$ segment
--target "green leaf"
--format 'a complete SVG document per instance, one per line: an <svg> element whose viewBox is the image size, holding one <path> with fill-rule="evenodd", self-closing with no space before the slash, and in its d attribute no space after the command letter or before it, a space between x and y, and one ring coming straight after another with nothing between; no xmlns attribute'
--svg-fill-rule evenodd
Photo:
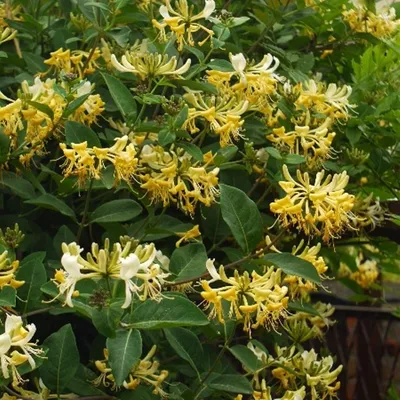
<svg viewBox="0 0 400 400"><path fill-rule="evenodd" d="M96 133L92 129L77 122L73 121L67 121L65 125L66 142L70 147L72 143L78 144L86 141L89 147L97 146L95 147L101 147L100 141Z"/></svg>
<svg viewBox="0 0 400 400"><path fill-rule="evenodd" d="M63 117L66 118L79 108L82 104L83 105L90 95L90 93L89 93L87 94L86 94L77 98L70 103L68 104L63 113Z"/></svg>
<svg viewBox="0 0 400 400"><path fill-rule="evenodd" d="M40 55L25 51L23 51L22 54L23 58L27 65L28 70L32 75L36 74L40 72L45 72L47 69L47 65L44 64L44 58Z"/></svg>
<svg viewBox="0 0 400 400"><path fill-rule="evenodd" d="M177 145L182 148L189 154L197 161L203 161L203 154L200 148L193 144L184 142L178 142Z"/></svg>
<svg viewBox="0 0 400 400"><path fill-rule="evenodd" d="M284 272L289 275L293 275L298 276L310 281L318 283L321 281L316 269L311 263L289 253L270 253L263 257L264 260L270 262L279 268Z"/></svg>
<svg viewBox="0 0 400 400"><path fill-rule="evenodd" d="M251 350L247 347L243 345L236 345L228 349L238 361L239 360L246 369L248 371L254 373L261 368L263 364Z"/></svg>
<svg viewBox="0 0 400 400"><path fill-rule="evenodd" d="M18 296L24 304L24 313L43 307L41 300L42 299L41 292L41 287L47 280L47 276L43 261L46 255L46 252L35 252L37 253L32 253L25 257L22 261L16 275L16 279L25 282L18 290Z"/></svg>
<svg viewBox="0 0 400 400"><path fill-rule="evenodd" d="M225 72L233 72L234 70L232 65L229 61L221 59L215 59L208 63L208 67L211 69L212 69Z"/></svg>
<svg viewBox="0 0 400 400"><path fill-rule="evenodd" d="M274 158L278 160L282 160L282 157L280 153L276 148L272 147L266 147L265 150Z"/></svg>
<svg viewBox="0 0 400 400"><path fill-rule="evenodd" d="M110 306L104 307L101 310L93 309L92 314L92 320L94 325L98 332L104 336L109 337L115 337L117 327L124 311L121 307L122 303L118 302L116 303L112 303Z"/></svg>
<svg viewBox="0 0 400 400"><path fill-rule="evenodd" d="M168 294L168 297L165 297L159 302L149 299L139 305L127 319L128 327L140 329L156 329L176 327L187 326L201 326L208 325L209 321L204 313L191 301L180 295L176 295Z"/></svg>
<svg viewBox="0 0 400 400"><path fill-rule="evenodd" d="M75 220L76 218L74 211L63 201L59 199L53 195L47 193L33 199L25 201L25 203L36 205L40 207L49 209L60 212L62 214L71 218Z"/></svg>
<svg viewBox="0 0 400 400"><path fill-rule="evenodd" d="M48 105L33 101L27 101L27 103L35 108L40 111L44 113L52 120L54 119L54 113L53 111Z"/></svg>
<svg viewBox="0 0 400 400"><path fill-rule="evenodd" d="M193 278L198 276L202 274L206 271L206 267L207 255L206 250L203 244L199 243L193 243L177 249L173 252L171 257L170 264L170 271L176 275L175 280L179 280Z"/></svg>
<svg viewBox="0 0 400 400"><path fill-rule="evenodd" d="M10 148L10 139L7 135L6 136L0 128L0 164L7 162Z"/></svg>
<svg viewBox="0 0 400 400"><path fill-rule="evenodd" d="M15 307L16 303L16 289L10 286L4 286L0 291L0 306L5 307Z"/></svg>
<svg viewBox="0 0 400 400"><path fill-rule="evenodd" d="M306 161L304 156L295 154L287 154L284 158L284 163L287 164L301 164L306 162L304 161Z"/></svg>
<svg viewBox="0 0 400 400"><path fill-rule="evenodd" d="M160 131L158 135L158 141L161 146L165 146L169 144L174 142L176 138L176 134L167 127L168 128L164 128L161 130Z"/></svg>
<svg viewBox="0 0 400 400"><path fill-rule="evenodd" d="M185 105L175 117L173 125L175 129L179 129L182 128L183 125L187 119L188 115L188 107L186 106Z"/></svg>
<svg viewBox="0 0 400 400"><path fill-rule="evenodd" d="M206 382L208 387L212 389L221 391L226 392L248 394L252 394L253 390L250 383L244 376L236 374L224 374L212 373Z"/></svg>
<svg viewBox="0 0 400 400"><path fill-rule="evenodd" d="M40 367L40 376L47 387L58 394L60 394L65 386L69 384L70 381L74 376L79 366L79 354L74 334L70 324L63 326L59 331L49 336L42 344L49 349L47 356L48 358L46 362Z"/></svg>
<svg viewBox="0 0 400 400"><path fill-rule="evenodd" d="M35 193L34 188L31 183L20 176L12 172L6 171L2 171L0 179L0 184L1 184L9 188L13 193L22 198L26 199L30 199L35 197Z"/></svg>
<svg viewBox="0 0 400 400"><path fill-rule="evenodd" d="M105 203L101 205L91 214L89 219L90 223L95 223L124 222L132 219L141 214L142 208L138 203L133 200L129 199L121 199L119 200L115 200Z"/></svg>
<svg viewBox="0 0 400 400"><path fill-rule="evenodd" d="M123 382L128 375L130 371L136 364L139 360L142 353L142 339L139 331L135 329L131 329L127 330L120 330L116 332L116 338L108 338L106 344L109 354L109 361L115 381L117 386L121 386Z"/></svg>
<svg viewBox="0 0 400 400"><path fill-rule="evenodd" d="M256 204L242 191L234 187L223 184L220 185L221 192L220 201L222 216L225 222L226 222L237 242L245 253L250 253L263 238L263 227L262 218Z"/></svg>
<svg viewBox="0 0 400 400"><path fill-rule="evenodd" d="M114 77L110 75L103 73L101 73L107 85L111 95L118 108L126 120L127 119L134 119L137 114L137 108L136 103L130 91L121 81Z"/></svg>
<svg viewBox="0 0 400 400"><path fill-rule="evenodd" d="M184 328L171 328L169 329L164 329L165 334L167 340L171 346L179 356L190 364L194 370L198 373L198 365L202 363L203 359L203 351L202 346L197 336L192 332Z"/></svg>

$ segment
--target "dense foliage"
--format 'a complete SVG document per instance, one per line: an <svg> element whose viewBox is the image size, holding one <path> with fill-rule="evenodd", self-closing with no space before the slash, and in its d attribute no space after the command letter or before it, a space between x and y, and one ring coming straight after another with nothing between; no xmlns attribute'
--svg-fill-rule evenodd
<svg viewBox="0 0 400 400"><path fill-rule="evenodd" d="M0 337L0 383L2 400L67 398L126 399L236 399L273 400L329 399L337 397L342 367L327 350L318 353L309 340L322 340L333 321L334 306L318 300L313 294L325 291L331 277L353 290L352 301L380 304L384 280L399 274L398 251L392 231L400 219L395 213L399 192L400 94L400 38L395 8L376 7L373 1L354 4L344 0L249 0L245 1L205 0L7 0L0 3L0 124L1 224L0 239L0 303L2 327Z"/></svg>

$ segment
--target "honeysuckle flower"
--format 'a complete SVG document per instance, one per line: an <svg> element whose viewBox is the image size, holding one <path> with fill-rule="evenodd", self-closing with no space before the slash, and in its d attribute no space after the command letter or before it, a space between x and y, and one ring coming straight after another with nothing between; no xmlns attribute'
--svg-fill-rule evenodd
<svg viewBox="0 0 400 400"><path fill-rule="evenodd" d="M318 113L322 113L334 120L339 119L348 119L351 110L354 106L349 103L349 98L352 92L352 88L346 84L340 87L333 83L329 84L327 87L321 82L317 82L311 79L301 85L300 94L295 103L296 107L299 109L313 109Z"/></svg>
<svg viewBox="0 0 400 400"><path fill-rule="evenodd" d="M27 360L33 370L37 366L33 356L39 356L43 353L42 349L36 347L38 344L31 342L31 341L36 331L36 326L33 324L29 324L24 327L23 322L21 317L14 315L7 314L5 325L5 332L0 335L0 357L1 371L4 378L7 379L10 377L10 369L13 380L13 384L17 385L23 381L17 369L18 366L24 364Z"/></svg>
<svg viewBox="0 0 400 400"><path fill-rule="evenodd" d="M152 202L162 202L164 207L174 203L185 212L192 215L198 202L203 204L208 207L212 205L219 194L218 186L218 177L219 169L215 168L210 171L206 171L206 165L192 160L192 156L184 152L178 151L178 153L171 149L167 152L162 146L145 145L140 155L140 163L138 167L138 179L141 183L141 188L145 189L147 194Z"/></svg>
<svg viewBox="0 0 400 400"><path fill-rule="evenodd" d="M128 135L120 138L116 138L114 146L98 148L94 146L93 148L88 147L86 142L76 144L72 142L70 150L65 143L60 143L60 147L63 151L65 160L61 166L65 177L74 176L78 176L78 185L86 182L87 178L101 179L102 171L108 162L114 166L114 175L116 182L124 181L130 183L134 177L138 160L136 157L136 150L133 144L129 142Z"/></svg>
<svg viewBox="0 0 400 400"><path fill-rule="evenodd" d="M4 251L4 252L0 254L0 289L6 286L10 286L16 289L22 286L26 281L20 281L16 280L16 273L19 267L19 261L17 260L11 261L8 257L8 251Z"/></svg>
<svg viewBox="0 0 400 400"><path fill-rule="evenodd" d="M368 10L361 5L349 10L344 11L343 14L344 19L350 26L353 31L360 32L367 32L379 38L391 37L397 30L400 24L400 20L396 19L396 12L394 8L385 9L385 8L378 9L376 14Z"/></svg>
<svg viewBox="0 0 400 400"><path fill-rule="evenodd" d="M334 151L331 147L332 141L336 135L335 132L329 132L332 122L331 118L327 118L323 124L313 129L308 126L295 126L295 130L287 132L284 126L273 129L271 134L267 136L269 140L277 145L277 147L288 150L290 154L296 154L303 155L311 167L319 164L328 158L330 158Z"/></svg>
<svg viewBox="0 0 400 400"><path fill-rule="evenodd" d="M186 242L201 236L201 233L199 229L199 225L196 225L192 228L185 232L176 232L175 234L181 238L176 243L176 247L178 248L184 242Z"/></svg>
<svg viewBox="0 0 400 400"><path fill-rule="evenodd" d="M0 44L6 42L15 38L17 34L17 31L8 27L4 27L6 28L0 28Z"/></svg>
<svg viewBox="0 0 400 400"><path fill-rule="evenodd" d="M379 276L379 270L378 265L376 260L370 259L366 259L363 253L359 251L359 253L355 259L356 263L357 269L356 271L352 271L345 263L341 262L340 267L338 272L340 277L345 277L355 281L359 284L362 288L367 289L376 282Z"/></svg>
<svg viewBox="0 0 400 400"><path fill-rule="evenodd" d="M215 4L214 0L205 0L205 5L202 11L194 15L193 14L193 7L189 6L186 0L181 0L175 1L175 8L172 7L170 0L165 0L165 5L160 6L159 11L163 19L160 23L154 18L152 22L154 27L160 31L160 39L164 41L167 39L165 29L168 27L175 36L178 44L178 51L182 51L184 45L187 44L194 47L195 45L193 34L201 30L207 33L206 38L198 43L201 46L214 35L214 32L197 21L202 19L206 19L211 16L215 9Z"/></svg>
<svg viewBox="0 0 400 400"><path fill-rule="evenodd" d="M94 73L98 67L97 61L101 55L101 51L98 47L92 52L88 52L80 50L73 50L60 48L55 51L50 53L50 57L43 62L51 68L40 76L43 76L53 72L57 74L69 74L82 79L85 76Z"/></svg>
<svg viewBox="0 0 400 400"><path fill-rule="evenodd" d="M286 194L284 198L276 200L269 205L272 212L279 214L279 218L284 227L294 226L299 230L310 236L316 235L321 236L325 242L327 242L340 235L343 230L347 228L351 228L350 221L352 216L351 211L354 205L354 196L347 193L344 189L348 182L349 178L346 172L339 173L333 176L329 175L323 180L326 171L317 172L314 184L311 184L309 174L297 171L297 181L292 178L286 165L283 165L283 174L287 181L280 181L279 184Z"/></svg>
<svg viewBox="0 0 400 400"><path fill-rule="evenodd" d="M163 55L156 53L150 53L146 52L142 53L138 53L133 51L128 51L121 57L121 64L113 53L111 56L111 63L114 68L121 72L130 73L137 75L143 80L156 77L169 76L179 77L188 71L192 61L189 58L182 67L177 68L178 60L174 55L170 59L168 55Z"/></svg>
<svg viewBox="0 0 400 400"><path fill-rule="evenodd" d="M200 295L205 299L206 309L211 308L210 318L217 317L220 322L224 324L224 319L222 309L222 301L224 300L230 303L229 316L243 322L244 326L244 331L248 331L252 328L256 329L260 325L269 328L273 328L281 317L286 315L286 310L288 302L287 294L289 289L285 286L281 286L282 279L281 270L277 270L273 267L268 268L262 276L253 271L250 275L246 270L241 276L236 269L232 277L227 276L222 265L217 272L214 264L214 260L208 260L206 266L211 278L210 280L202 280L201 283L203 290ZM217 288L213 288L209 285L216 282L225 284Z"/></svg>
<svg viewBox="0 0 400 400"><path fill-rule="evenodd" d="M380 204L380 198L375 198L373 193L372 193L363 199L359 194L355 200L355 204L353 209L353 213L356 217L352 219L352 223L354 227L358 228L359 227L368 228L371 230L373 230L378 226L382 225L387 218L388 220L388 214L386 209Z"/></svg>
<svg viewBox="0 0 400 400"><path fill-rule="evenodd" d="M249 105L249 101L233 97L229 98L221 96L209 96L207 97L202 94L191 92L184 95L185 100L192 106L189 110L188 118L184 124L184 128L188 129L192 135L200 131L196 124L198 119L206 120L210 125L210 129L220 137L220 146L224 147L238 140L241 136L240 131L245 120L240 117L247 111Z"/></svg>
<svg viewBox="0 0 400 400"><path fill-rule="evenodd" d="M123 383L123 388L129 390L134 390L141 384L149 385L153 387L153 394L162 396L166 398L167 394L162 388L163 381L168 377L168 370L163 370L159 371L159 362L152 360L158 347L154 345L143 359L139 360L139 362L132 366L127 379ZM102 374L92 382L97 386L101 384L107 387L111 385L111 390L117 390L114 377L112 373L112 370L108 364L108 350L104 348L104 360L95 360L95 366Z"/></svg>

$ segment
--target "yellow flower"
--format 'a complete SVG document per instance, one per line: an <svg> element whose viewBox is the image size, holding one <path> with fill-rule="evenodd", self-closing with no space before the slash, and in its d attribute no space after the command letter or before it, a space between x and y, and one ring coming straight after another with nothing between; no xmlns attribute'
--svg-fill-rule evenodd
<svg viewBox="0 0 400 400"><path fill-rule="evenodd" d="M216 96L206 96L202 94L190 92L184 95L185 100L192 106L189 110L188 117L183 127L189 130L192 135L200 131L196 124L198 119L206 120L210 125L211 130L220 137L220 146L224 147L236 141L241 137L240 132L245 120L240 117L248 110L248 101L236 97Z"/></svg>
<svg viewBox="0 0 400 400"><path fill-rule="evenodd" d="M271 211L277 214L284 227L295 226L299 231L303 231L306 235L311 236L315 235L322 236L323 240L327 242L334 238L338 237L345 228L351 228L351 219L353 215L351 211L354 205L354 196L349 194L344 191L349 179L347 173L343 172L334 176L328 175L323 182L325 171L318 172L315 179L314 184L310 184L310 178L308 173L302 174L298 169L297 174L298 181L295 181L290 174L286 165L283 165L283 174L287 181L279 181L281 187L287 195L284 198L276 200L270 204Z"/></svg>
<svg viewBox="0 0 400 400"><path fill-rule="evenodd" d="M7 27L1 28L0 26L0 44L1 44L7 41L11 40L15 38L17 34L17 31Z"/></svg>
<svg viewBox="0 0 400 400"><path fill-rule="evenodd" d="M199 229L199 225L195 225L194 227L185 232L176 232L175 234L180 237L182 237L176 243L176 247L178 248L182 242L186 242L201 236L201 233Z"/></svg>
<svg viewBox="0 0 400 400"><path fill-rule="evenodd" d="M242 53L234 55L230 53L230 59L234 72L223 72L215 70L207 70L208 82L214 85L220 91L221 95L232 97L236 96L248 102L249 104L249 109L265 113L271 108L271 95L276 92L277 84L281 79L275 72L279 65L279 60L270 54L264 55L263 59L257 64L252 63L248 65L246 60Z"/></svg>
<svg viewBox="0 0 400 400"><path fill-rule="evenodd" d="M352 280L358 283L362 288L367 289L374 283L376 282L379 276L379 270L378 265L376 261L371 259L369 260L365 258L362 252L360 252L355 259L356 263L357 269L356 271L352 271L345 263L340 262L339 275L341 277L347 277Z"/></svg>
<svg viewBox="0 0 400 400"><path fill-rule="evenodd" d="M33 356L39 356L43 353L42 349L36 347L37 345L31 341L36 331L36 326L33 324L29 324L24 327L21 317L14 315L7 314L5 325L5 332L0 335L0 353L1 371L4 378L7 379L10 377L10 372L9 368L11 368L11 375L13 380L13 384L16 386L23 381L17 369L18 366L24 364L27 360L32 370L37 366Z"/></svg>
<svg viewBox="0 0 400 400"><path fill-rule="evenodd" d="M192 61L189 58L184 65L177 69L178 59L174 56L170 58L168 55L163 55L156 53L150 53L147 51L140 52L134 51L128 51L122 56L121 63L119 62L114 54L111 55L111 63L114 68L121 72L131 73L139 76L142 80L149 79L156 77L169 76L178 77L188 71Z"/></svg>
<svg viewBox="0 0 400 400"><path fill-rule="evenodd" d="M286 286L281 286L282 280L282 274L281 270L277 270L273 267L268 268L262 276L253 271L250 275L246 270L241 276L236 269L233 276L228 278L222 265L217 272L214 264L214 260L208 260L206 264L207 269L211 277L210 281L202 280L201 284L204 290L200 295L205 299L206 305L206 309L212 307L210 318L218 317L220 323L224 322L222 310L222 299L230 303L229 317L243 322L244 326L244 331L248 331L252 328L257 329L260 325L268 328L275 328L282 316L286 316L286 311L288 303L288 299L287 295L288 289ZM219 281L226 285L215 288L211 288L210 284Z"/></svg>
<svg viewBox="0 0 400 400"><path fill-rule="evenodd" d="M310 80L307 82L300 85L300 94L295 103L297 109L311 109L318 113L324 114L333 120L340 119L348 119L351 108L355 107L349 103L349 98L352 92L352 88L348 85L344 85L340 88L336 84L332 83L326 87L323 83Z"/></svg>
<svg viewBox="0 0 400 400"><path fill-rule="evenodd" d="M332 49L327 49L323 51L320 57L322 59L323 59L332 54L333 54L334 50Z"/></svg>
<svg viewBox="0 0 400 400"><path fill-rule="evenodd" d="M167 39L165 29L168 27L175 36L178 44L178 51L182 51L185 44L193 47L195 46L195 42L193 38L193 34L201 30L207 34L206 38L198 43L201 46L214 35L214 32L197 21L208 18L215 11L215 4L214 0L205 0L205 6L203 10L197 14L193 15L193 6L189 6L186 0L175 0L175 10L171 5L171 0L165 0L165 4L160 7L159 11L163 19L160 23L154 18L152 22L154 27L160 31L160 39L164 41Z"/></svg>
<svg viewBox="0 0 400 400"><path fill-rule="evenodd" d="M205 167L198 162L191 163L191 156L184 152L179 152L179 156L174 150L165 151L164 147L158 146L145 145L140 155L140 163L138 169L138 180L142 182L141 188L145 189L151 201L162 202L164 207L174 203L185 212L189 214L194 214L197 203L200 202L206 206L212 205L219 194L218 183L218 177L219 169L215 168L208 172Z"/></svg>
<svg viewBox="0 0 400 400"><path fill-rule="evenodd" d="M398 28L400 21L396 19L396 12L394 8L391 8L387 10L383 9L380 10L380 14L376 14L362 7L357 7L343 12L344 20L350 25L351 29L357 32L366 32L370 33L376 37L381 38L392 36Z"/></svg>
<svg viewBox="0 0 400 400"><path fill-rule="evenodd" d="M374 199L374 194L372 193L365 198L363 200L359 194L355 200L355 204L353 210L354 217L352 221L353 226L357 228L360 227L374 229L378 226L382 225L388 217L387 210L381 206L379 198Z"/></svg>
<svg viewBox="0 0 400 400"><path fill-rule="evenodd" d="M80 50L71 51L70 49L63 50L63 48L59 48L58 50L50 53L50 58L44 61L45 64L50 66L50 69L42 75L46 75L53 71L58 74L72 74L81 79L86 75L94 73L98 66L96 60L101 57L101 50L97 47L93 53Z"/></svg>
<svg viewBox="0 0 400 400"><path fill-rule="evenodd" d="M334 151L331 147L332 142L335 136L335 132L328 132L332 122L328 117L323 124L316 128L312 129L308 126L296 126L293 131L286 132L285 127L275 128L267 138L278 146L284 149L288 149L290 154L296 154L303 155L311 167L320 163L330 157Z"/></svg>
<svg viewBox="0 0 400 400"><path fill-rule="evenodd" d="M128 390L134 390L142 383L153 387L153 394L161 396L164 398L168 395L162 388L162 384L168 376L168 370L163 370L159 371L159 362L152 360L155 354L157 347L154 345L150 350L147 355L136 364L132 366L128 376L128 379L123 382L123 387ZM111 385L113 390L116 390L115 380L112 374L112 370L108 365L108 353L107 349L104 349L104 353L105 359L95 361L95 367L102 373L93 383L97 386L101 384L107 387Z"/></svg>
<svg viewBox="0 0 400 400"><path fill-rule="evenodd" d="M6 286L10 286L16 289L22 286L26 282L22 281L15 280L16 272L19 267L19 260L11 261L8 257L8 251L4 251L0 256L0 289Z"/></svg>
<svg viewBox="0 0 400 400"><path fill-rule="evenodd" d="M77 144L73 143L71 145L72 149L69 149L65 143L60 143L60 147L64 152L65 162L60 166L64 168L63 173L66 178L73 175L78 176L78 183L82 185L88 178L101 179L101 172L105 167L106 162L111 163L115 168L114 176L117 183L123 180L130 184L135 174L138 161L135 148L133 144L128 142L128 137L115 138L115 144L108 148L88 147L86 142Z"/></svg>
<svg viewBox="0 0 400 400"><path fill-rule="evenodd" d="M4 134L10 136L12 143L12 147L16 145L17 136L19 131L23 129L23 121L21 113L22 107L22 102L19 98L17 100L5 106L0 108L0 123L3 129Z"/></svg>
<svg viewBox="0 0 400 400"><path fill-rule="evenodd" d="M63 255L61 259L62 270L57 270L53 280L60 292L52 301L65 294L65 304L73 308L72 297L80 295L75 289L77 282L86 279L98 280L107 276L115 281L122 281L125 286L125 301L120 308L126 308L130 306L134 295L142 301L150 297L155 300L160 300L162 296L161 292L165 279L170 275L162 270L169 264L169 260L158 251L153 244L140 245L133 249L132 241L128 240L123 246L119 242L114 244L111 250L109 240L105 240L104 249L99 249L98 243L92 243L91 252L87 254L86 259L79 255L83 251L75 242L68 244L62 243Z"/></svg>

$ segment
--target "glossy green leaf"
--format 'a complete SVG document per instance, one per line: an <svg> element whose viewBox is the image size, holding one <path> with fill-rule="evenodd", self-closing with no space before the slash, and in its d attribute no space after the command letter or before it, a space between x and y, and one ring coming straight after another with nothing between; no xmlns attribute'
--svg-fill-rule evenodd
<svg viewBox="0 0 400 400"><path fill-rule="evenodd" d="M208 325L209 321L206 316L193 302L182 296L168 294L159 302L149 299L144 302L135 308L131 315L125 320L127 328L146 329L155 329L190 326L201 326Z"/></svg>
<svg viewBox="0 0 400 400"><path fill-rule="evenodd" d="M42 344L48 348L47 361L40 367L40 375L46 387L58 394L60 394L74 376L79 366L79 354L74 333L70 324L63 326L59 331L49 336Z"/></svg>
<svg viewBox="0 0 400 400"><path fill-rule="evenodd" d="M170 271L176 276L174 280L179 280L192 278L202 275L206 270L206 266L207 256L205 248L203 244L199 243L192 243L176 249L173 253L171 257L170 264Z"/></svg>
<svg viewBox="0 0 400 400"><path fill-rule="evenodd" d="M257 206L243 191L234 187L222 184L220 186L221 191L220 202L222 217L230 229L237 242L245 253L250 253L263 238L263 225L261 216Z"/></svg>
<svg viewBox="0 0 400 400"><path fill-rule="evenodd" d="M263 257L264 260L270 262L279 268L284 272L289 275L294 275L319 284L321 280L319 276L315 267L309 262L289 253L270 253Z"/></svg>
<svg viewBox="0 0 400 400"><path fill-rule="evenodd" d="M121 386L123 382L128 375L130 371L136 364L139 360L142 353L142 340L140 332L135 329L130 329L128 330L117 330L115 338L108 338L106 344L109 354L109 360L113 375L118 386Z"/></svg>
<svg viewBox="0 0 400 400"><path fill-rule="evenodd" d="M35 205L44 208L53 210L71 218L76 219L74 211L63 201L53 195L47 193L42 195L31 200L24 201L27 203Z"/></svg>
<svg viewBox="0 0 400 400"><path fill-rule="evenodd" d="M142 208L138 203L133 200L129 199L122 199L118 200L114 200L101 205L91 214L89 219L90 223L100 223L121 222L125 222L130 220L141 214Z"/></svg>
<svg viewBox="0 0 400 400"><path fill-rule="evenodd" d="M96 133L92 129L77 122L73 121L67 121L65 125L66 142L70 147L72 143L78 144L86 141L89 147L98 146L96 147L101 147L100 141Z"/></svg>

